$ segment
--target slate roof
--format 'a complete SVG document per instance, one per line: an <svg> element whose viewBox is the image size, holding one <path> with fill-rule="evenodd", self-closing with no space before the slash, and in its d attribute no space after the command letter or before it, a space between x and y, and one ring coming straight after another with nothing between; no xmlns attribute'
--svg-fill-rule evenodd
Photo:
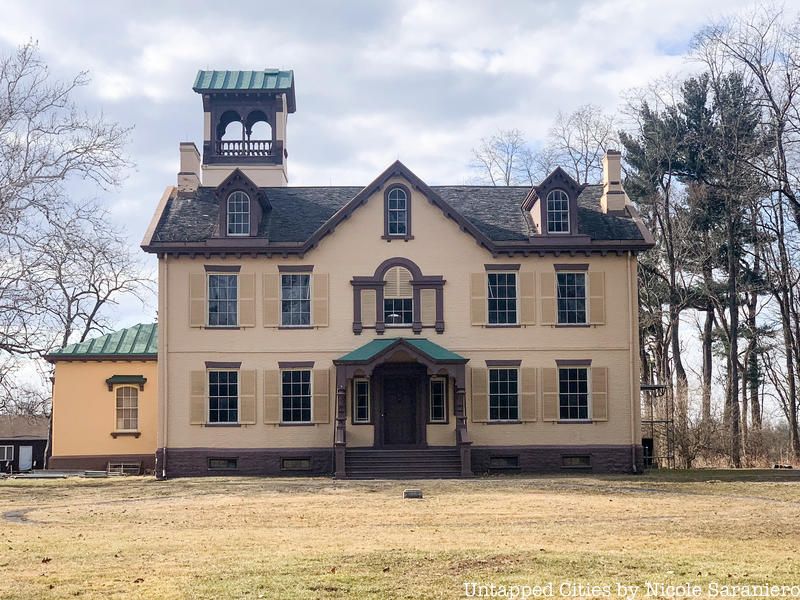
<svg viewBox="0 0 800 600"><path fill-rule="evenodd" d="M56 362L60 360L85 360L89 359L128 360L151 360L157 358L158 332L156 323L137 325L82 342L70 344L61 349L48 354L45 358L50 362Z"/></svg>
<svg viewBox="0 0 800 600"><path fill-rule="evenodd" d="M368 362L384 351L393 346L403 344L410 346L417 350L435 362L467 362L465 358L424 338L400 338L387 338L375 339L335 360L335 364L355 364Z"/></svg>
<svg viewBox="0 0 800 600"><path fill-rule="evenodd" d="M261 222L259 236L268 238L270 243L301 244L307 241L319 228L364 188L358 187L261 187L272 208ZM489 186L430 186L432 190L489 239L495 242L524 242L529 240L533 225L528 215L521 207L531 188L524 186L499 187ZM168 200L151 242L202 242L212 237L219 215L219 204L214 194L214 188L202 187L193 193L177 192ZM578 233L590 236L592 240L645 241L633 218L602 213L600 209L601 185L589 185L584 188L578 199Z"/></svg>

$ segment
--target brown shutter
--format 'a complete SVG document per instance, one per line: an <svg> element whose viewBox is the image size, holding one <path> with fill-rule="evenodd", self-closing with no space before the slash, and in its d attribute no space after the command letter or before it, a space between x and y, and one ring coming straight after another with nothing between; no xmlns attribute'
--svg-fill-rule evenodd
<svg viewBox="0 0 800 600"><path fill-rule="evenodd" d="M242 424L256 424L256 370L239 370L240 385L239 394L240 407L239 422Z"/></svg>
<svg viewBox="0 0 800 600"><path fill-rule="evenodd" d="M488 421L488 371L484 368L471 368L471 414L473 422L484 422Z"/></svg>
<svg viewBox="0 0 800 600"><path fill-rule="evenodd" d="M605 367L593 367L591 370L591 391L592 411L591 418L595 421L608 421L608 369Z"/></svg>
<svg viewBox="0 0 800 600"><path fill-rule="evenodd" d="M470 308L472 325L485 325L487 318L487 282L485 273L473 273L471 276L471 299Z"/></svg>
<svg viewBox="0 0 800 600"><path fill-rule="evenodd" d="M556 316L556 277L554 272L543 272L540 277L541 285L540 284L541 306L541 319L543 325L553 325L557 323Z"/></svg>
<svg viewBox="0 0 800 600"><path fill-rule="evenodd" d="M207 375L205 371L192 371L190 374L190 424L195 425L201 425L206 423L206 385Z"/></svg>
<svg viewBox="0 0 800 600"><path fill-rule="evenodd" d="M280 304L280 297L281 281L280 274L264 274L263 279L263 301L264 323L264 327L278 327L280 324L281 309Z"/></svg>
<svg viewBox="0 0 800 600"><path fill-rule="evenodd" d="M605 277L603 272L590 271L588 274L589 302L589 311L590 309L589 322L592 324L604 324L606 319L605 310Z"/></svg>
<svg viewBox="0 0 800 600"><path fill-rule="evenodd" d="M314 423L329 423L330 419L330 370L326 369L316 369L312 372L313 382L313 406L312 410Z"/></svg>
<svg viewBox="0 0 800 600"><path fill-rule="evenodd" d="M559 413L558 376L558 369L554 368L546 368L542 370L543 391L542 406L542 417L544 421L557 421Z"/></svg>
<svg viewBox="0 0 800 600"><path fill-rule="evenodd" d="M313 298L312 302L313 320L313 325L317 327L327 327L329 323L329 274L314 274L312 284Z"/></svg>
<svg viewBox="0 0 800 600"><path fill-rule="evenodd" d="M370 289L365 289L361 291L361 305L362 325L365 327L375 327L377 315L376 314L376 305L377 301L376 296L376 290Z"/></svg>
<svg viewBox="0 0 800 600"><path fill-rule="evenodd" d="M189 313L190 327L204 327L206 323L206 274L189 274Z"/></svg>
<svg viewBox="0 0 800 600"><path fill-rule="evenodd" d="M436 289L422 289L420 292L421 314L422 325L431 326L435 325L436 319Z"/></svg>
<svg viewBox="0 0 800 600"><path fill-rule="evenodd" d="M520 420L525 422L537 420L538 407L537 406L537 368L521 368L521 391L521 401Z"/></svg>
<svg viewBox="0 0 800 600"><path fill-rule="evenodd" d="M520 286L520 324L525 325L533 324L536 322L535 281L535 276L534 272L526 272L519 272Z"/></svg>
<svg viewBox="0 0 800 600"><path fill-rule="evenodd" d="M264 413L263 417L264 423L271 424L280 423L281 419L281 397L280 370L266 370L264 373Z"/></svg>
<svg viewBox="0 0 800 600"><path fill-rule="evenodd" d="M238 305L239 311L239 327L255 327L255 274L240 274L238 279L239 291L238 289L239 299Z"/></svg>

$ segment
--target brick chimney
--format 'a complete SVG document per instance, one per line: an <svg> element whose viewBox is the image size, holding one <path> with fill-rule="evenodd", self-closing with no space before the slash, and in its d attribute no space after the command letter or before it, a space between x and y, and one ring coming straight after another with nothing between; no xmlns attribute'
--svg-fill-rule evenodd
<svg viewBox="0 0 800 600"><path fill-rule="evenodd" d="M177 186L180 191L196 191L200 184L200 155L198 150L193 142L182 142L179 144L180 160L180 167L177 178Z"/></svg>
<svg viewBox="0 0 800 600"><path fill-rule="evenodd" d="M602 161L603 167L603 192L600 200L601 206L601 210L605 213L617 213L625 211L626 195L621 184L621 153L617 150L608 149L605 154Z"/></svg>

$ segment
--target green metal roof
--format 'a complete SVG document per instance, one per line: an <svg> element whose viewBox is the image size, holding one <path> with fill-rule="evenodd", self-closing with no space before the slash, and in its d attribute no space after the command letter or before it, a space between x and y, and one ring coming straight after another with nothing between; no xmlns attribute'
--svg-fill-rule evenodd
<svg viewBox="0 0 800 600"><path fill-rule="evenodd" d="M406 344L420 352L435 362L467 362L467 359L455 353L424 338L383 338L373 340L334 361L336 364L345 363L365 363L370 361L378 355L394 345Z"/></svg>
<svg viewBox="0 0 800 600"><path fill-rule="evenodd" d="M63 348L49 354L45 357L47 361L97 359L123 360L132 358L139 359L157 359L157 344L158 336L156 323L140 324L96 338L82 342L70 344Z"/></svg>
<svg viewBox="0 0 800 600"><path fill-rule="evenodd" d="M197 93L220 92L286 92L289 112L295 112L294 74L292 70L265 69L260 71L252 70L198 70L193 89Z"/></svg>

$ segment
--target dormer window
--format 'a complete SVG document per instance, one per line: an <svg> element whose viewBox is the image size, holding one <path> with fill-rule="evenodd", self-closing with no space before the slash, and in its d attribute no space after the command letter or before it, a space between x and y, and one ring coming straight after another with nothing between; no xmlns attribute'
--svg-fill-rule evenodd
<svg viewBox="0 0 800 600"><path fill-rule="evenodd" d="M569 198L565 191L556 189L548 193L546 201L547 223L547 233L570 233L569 220Z"/></svg>
<svg viewBox="0 0 800 600"><path fill-rule="evenodd" d="M234 191L227 197L227 234L230 236L246 236L250 235L250 198L244 191Z"/></svg>
<svg viewBox="0 0 800 600"><path fill-rule="evenodd" d="M388 198L388 234L394 236L406 236L408 228L408 200L406 192L398 186L389 191Z"/></svg>

